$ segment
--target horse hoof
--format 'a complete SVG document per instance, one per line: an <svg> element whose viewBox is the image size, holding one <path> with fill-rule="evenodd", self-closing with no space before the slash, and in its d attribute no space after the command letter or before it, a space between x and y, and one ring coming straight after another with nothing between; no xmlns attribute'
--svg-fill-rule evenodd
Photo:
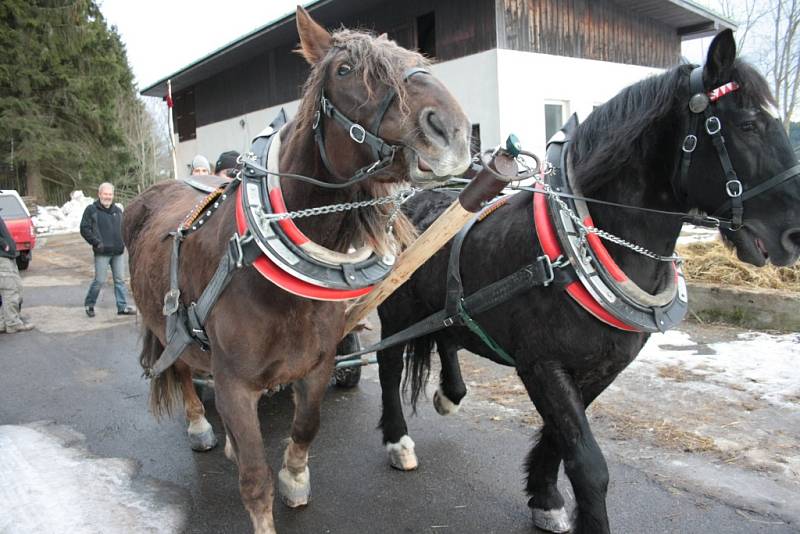
<svg viewBox="0 0 800 534"><path fill-rule="evenodd" d="M445 394L440 387L434 394L433 399L433 403L435 410L442 416L454 414L459 411L460 405L452 402Z"/></svg>
<svg viewBox="0 0 800 534"><path fill-rule="evenodd" d="M568 515L563 507L558 509L548 510L533 508L532 510L534 525L539 529L555 533L565 533L570 531L571 527Z"/></svg>
<svg viewBox="0 0 800 534"><path fill-rule="evenodd" d="M415 445L412 439L408 435L404 435L398 443L387 443L386 448L389 455L390 463L391 467L403 471L409 471L417 469L418 465L418 460L414 450Z"/></svg>
<svg viewBox="0 0 800 534"><path fill-rule="evenodd" d="M307 466L302 473L294 474L285 467L279 471L278 478L278 490L282 500L289 508L297 508L307 505L310 497L310 473Z"/></svg>
<svg viewBox="0 0 800 534"><path fill-rule="evenodd" d="M213 449L217 443L217 439L211 426L206 421L207 428L198 432L192 432L191 429L188 433L189 440L192 450L200 452Z"/></svg>

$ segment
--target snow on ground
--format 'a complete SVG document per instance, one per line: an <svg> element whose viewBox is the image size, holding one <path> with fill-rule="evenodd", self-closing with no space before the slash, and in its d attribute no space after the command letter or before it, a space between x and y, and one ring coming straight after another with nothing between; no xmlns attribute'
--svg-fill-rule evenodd
<svg viewBox="0 0 800 534"><path fill-rule="evenodd" d="M665 333L652 335L638 357L637 362L656 364L660 366L667 365L679 366L705 378L705 381L732 386L753 393L756 397L776 405L797 408L797 403L800 398L800 334L773 335L759 332L748 332L738 333L735 340L708 344L702 348L685 332L676 330Z"/></svg>
<svg viewBox="0 0 800 534"><path fill-rule="evenodd" d="M83 448L83 436L67 428L45 423L34 423L26 425L0 425L0 470L3 482L0 486L0 500L3 504L3 512L0 516L0 533L68 533L83 534L102 532L150 533L155 534L183 531L186 520L184 506L175 488L138 475L139 468L133 460L118 458L97 458Z"/></svg>
<svg viewBox="0 0 800 534"><path fill-rule="evenodd" d="M719 236L719 230L688 225L684 225L678 240L678 245L686 245L694 243L713 241Z"/></svg>
<svg viewBox="0 0 800 534"><path fill-rule="evenodd" d="M56 206L37 206L37 215L33 217L33 223L36 229L37 235L51 235L76 232L79 231L80 222L85 208L93 202L94 198L87 198L82 191L73 191L70 196L70 200L60 207Z"/></svg>

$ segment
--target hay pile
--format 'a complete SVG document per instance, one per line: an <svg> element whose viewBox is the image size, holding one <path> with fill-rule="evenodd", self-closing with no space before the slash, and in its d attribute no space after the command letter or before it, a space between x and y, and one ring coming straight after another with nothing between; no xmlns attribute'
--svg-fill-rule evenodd
<svg viewBox="0 0 800 534"><path fill-rule="evenodd" d="M729 250L719 241L696 243L678 246L677 252L684 258L684 273L688 281L754 288L765 288L800 292L800 266L786 267L776 267L769 265L762 268L758 268L740 261L736 258L735 252Z"/></svg>

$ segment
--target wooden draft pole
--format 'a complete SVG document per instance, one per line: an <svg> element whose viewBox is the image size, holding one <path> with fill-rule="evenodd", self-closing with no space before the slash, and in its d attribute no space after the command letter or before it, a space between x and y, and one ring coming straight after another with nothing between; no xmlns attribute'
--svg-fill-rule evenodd
<svg viewBox="0 0 800 534"><path fill-rule="evenodd" d="M399 287L410 278L413 273L453 237L483 206L488 201L495 197L517 175L517 164L512 154L501 148L485 166L474 165L465 173L465 178L472 178L471 182L464 188L457 199L438 217L434 223L405 250L400 255L391 273L368 294L361 298L347 310L345 326L343 336L350 332L363 319Z"/></svg>

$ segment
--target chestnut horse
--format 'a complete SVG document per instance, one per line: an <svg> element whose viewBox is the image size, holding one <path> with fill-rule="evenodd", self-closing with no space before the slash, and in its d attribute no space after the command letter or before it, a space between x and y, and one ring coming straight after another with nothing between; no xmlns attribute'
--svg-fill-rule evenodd
<svg viewBox="0 0 800 534"><path fill-rule="evenodd" d="M724 31L711 43L704 68L681 65L628 87L594 111L573 131L567 166L551 160L556 167L569 167L571 187L580 194L618 205L590 204L594 225L661 255L672 255L682 226L681 210L730 216L733 224L720 232L742 261L755 265L792 265L800 254L800 188L797 159L780 121L770 115L775 103L763 76L737 58L732 32ZM526 488L535 526L552 532L609 533L606 498L609 475L602 452L593 435L585 410L639 354L649 334L615 328L593 317L564 291L553 286L532 288L489 311L473 315L487 336L480 337L465 326L456 326L407 343L407 381L412 384L412 401L424 387L434 342L442 362L441 384L432 401L440 414L453 413L466 393L456 356L461 347L502 364L509 364L484 341L492 340L510 355L527 393L544 421L540 437L528 455ZM534 192L519 192L471 230L462 244L461 272L466 296L536 261L544 252L536 233L548 224L532 215ZM450 246L441 250L378 308L384 338L445 307ZM403 414L400 395L403 345L378 352L383 403L381 426L392 466L408 471L419 465ZM659 293L675 275L671 263L655 260L609 242L608 251L627 277L649 295ZM423 192L406 204L411 220L422 230L454 200L446 192ZM562 462L576 501L575 520L571 525L556 483ZM732 210L738 197L744 211ZM630 207L662 210L659 214Z"/></svg>
<svg viewBox="0 0 800 534"><path fill-rule="evenodd" d="M308 449L319 428L321 401L334 369L336 347L343 335L345 304L298 297L275 286L252 267L238 268L212 310L205 325L210 344L207 353L194 344L166 371L152 380L150 402L155 414L169 413L182 396L192 448L207 449L215 445L214 435L192 384L192 370L214 373L216 406L226 429L225 454L238 465L241 498L257 533L273 533L273 474L266 460L256 405L264 389L292 383L295 410L291 434L279 475L279 493L290 507L306 505L309 493ZM348 187L330 189L281 177L281 185L288 211L384 196L402 182L439 182L449 175L462 173L469 165L469 121L457 102L441 82L424 70L408 76L409 69L427 65L422 55L401 48L387 38L344 29L330 34L298 7L297 20L301 53L311 66L297 116L280 130L281 148L279 167L282 173L311 176L330 184L344 184L347 178L376 160L368 145L357 143L349 132L327 116L322 117L324 158L313 134L321 95L352 121L372 127L376 116L385 113L371 132L398 148L390 166ZM178 180L156 184L136 198L126 209L123 232L130 255L131 285L145 325L141 362L147 369L161 355L166 339L162 300L169 287L171 239L165 237L177 228L203 195ZM234 198L223 202L202 228L186 237L181 247L179 285L184 306L197 299L210 280L236 229ZM391 205L298 219L297 227L316 244L345 254L351 245L366 244L383 254L398 246L386 231ZM413 238L413 227L402 220L393 223L399 242ZM384 96L392 91L395 95L386 110Z"/></svg>

